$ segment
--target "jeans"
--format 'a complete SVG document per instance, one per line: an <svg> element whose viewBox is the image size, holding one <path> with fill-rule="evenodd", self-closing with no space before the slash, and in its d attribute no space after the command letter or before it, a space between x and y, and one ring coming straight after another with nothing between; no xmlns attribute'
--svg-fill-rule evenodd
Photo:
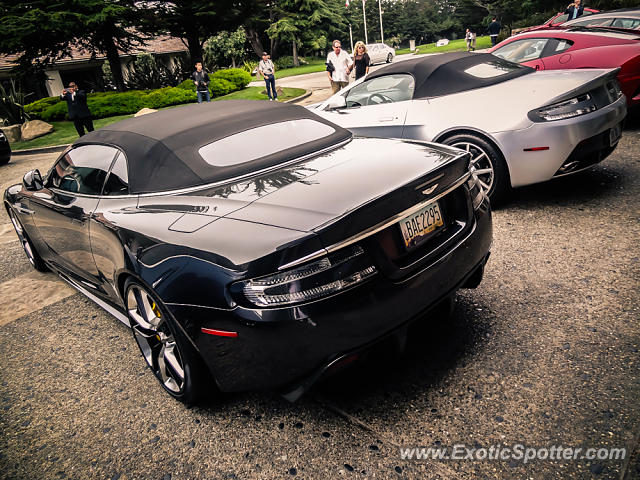
<svg viewBox="0 0 640 480"><path fill-rule="evenodd" d="M203 91L197 91L197 99L198 103L202 103L204 98L206 102L210 102L210 92L207 90Z"/></svg>
<svg viewBox="0 0 640 480"><path fill-rule="evenodd" d="M274 73L269 75L265 75L265 79L267 94L270 100L271 99L275 100L277 99L277 95L275 83L275 77Z"/></svg>

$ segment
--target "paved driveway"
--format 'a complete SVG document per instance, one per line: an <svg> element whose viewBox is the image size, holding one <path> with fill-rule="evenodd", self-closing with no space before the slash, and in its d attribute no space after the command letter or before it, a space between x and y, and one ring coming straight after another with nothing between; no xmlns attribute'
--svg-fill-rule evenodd
<svg viewBox="0 0 640 480"><path fill-rule="evenodd" d="M512 203L496 212L493 252L480 289L460 292L451 318L424 318L403 356L383 348L375 359L324 382L294 405L272 392L239 393L191 410L167 398L147 368L127 328L51 275L34 274L9 227L6 213L0 215L0 478L15 479L326 479L345 478L372 479L465 478L602 479L639 478L638 441L640 418L639 320L640 316L640 121L636 120L624 132L619 148L602 164L582 174L518 190ZM400 447L452 447L458 443L475 452L522 444L528 447L626 448L626 460L534 460L526 463L521 459L439 461L402 459ZM54 156L20 157L0 169L2 186L18 181L24 171L37 166L45 171Z"/></svg>

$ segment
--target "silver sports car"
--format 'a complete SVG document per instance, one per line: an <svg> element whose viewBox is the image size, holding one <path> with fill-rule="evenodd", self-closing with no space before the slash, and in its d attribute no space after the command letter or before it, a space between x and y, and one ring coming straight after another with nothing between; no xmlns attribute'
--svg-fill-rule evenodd
<svg viewBox="0 0 640 480"><path fill-rule="evenodd" d="M586 69L582 70L537 72L533 69L509 62L491 55L456 52L403 61L382 68L342 90L324 102L310 107L318 114L360 135L434 141L458 147L471 152L476 173L493 202L498 202L510 192L511 188L535 183L582 170L602 160L615 149L621 134L621 125L626 113L626 101L616 78L616 70Z"/></svg>

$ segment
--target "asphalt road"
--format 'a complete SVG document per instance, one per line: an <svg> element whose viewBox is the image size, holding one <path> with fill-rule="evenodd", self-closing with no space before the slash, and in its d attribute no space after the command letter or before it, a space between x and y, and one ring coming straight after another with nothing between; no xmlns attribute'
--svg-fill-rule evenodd
<svg viewBox="0 0 640 480"><path fill-rule="evenodd" d="M34 274L9 226L6 212L0 215L0 479L261 479L280 478L329 479L343 478L374 479L455 478L610 479L639 478L640 390L639 354L640 119L636 118L625 130L617 150L603 163L579 175L517 190L512 202L494 213L495 229L493 252L480 288L460 292L451 318L425 318L402 356L382 348L379 356L321 384L295 404L289 404L272 391L232 395L190 410L166 396L148 370L127 328L51 275ZM627 460L484 460L433 461L401 459L400 448L457 445L475 449L522 444L529 447L627 448ZM20 156L0 169L0 183L3 189L35 166L45 170L56 155Z"/></svg>

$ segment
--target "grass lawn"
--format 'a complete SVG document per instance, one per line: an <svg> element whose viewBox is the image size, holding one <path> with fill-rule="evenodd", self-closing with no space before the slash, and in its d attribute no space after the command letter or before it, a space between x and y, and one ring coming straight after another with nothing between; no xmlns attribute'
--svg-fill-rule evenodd
<svg viewBox="0 0 640 480"><path fill-rule="evenodd" d="M421 45L417 47L419 54L428 53L440 53L454 51L465 51L467 47L465 39L451 40L449 44L441 47L436 47L434 43ZM476 38L476 49L483 49L492 47L491 46L490 36L484 36ZM396 50L397 55L412 53L408 48Z"/></svg>
<svg viewBox="0 0 640 480"><path fill-rule="evenodd" d="M18 142L11 145L12 150L18 151L19 150L67 144L71 143L79 138L72 121L53 121L54 131L44 136L25 142ZM267 95L259 93L264 90L264 87L249 87L240 91L234 92L228 95L214 99L214 101L236 99L264 100L268 99ZM132 117L133 114L110 117L94 120L94 126L96 129L116 122L123 119ZM293 88L283 88L283 94L279 98L280 101L288 100L299 96L305 93L305 89Z"/></svg>
<svg viewBox="0 0 640 480"><path fill-rule="evenodd" d="M325 59L311 59L308 64L298 67L287 68L287 69L276 70L276 79L297 75L322 71L326 70ZM258 78L259 81L262 78Z"/></svg>

